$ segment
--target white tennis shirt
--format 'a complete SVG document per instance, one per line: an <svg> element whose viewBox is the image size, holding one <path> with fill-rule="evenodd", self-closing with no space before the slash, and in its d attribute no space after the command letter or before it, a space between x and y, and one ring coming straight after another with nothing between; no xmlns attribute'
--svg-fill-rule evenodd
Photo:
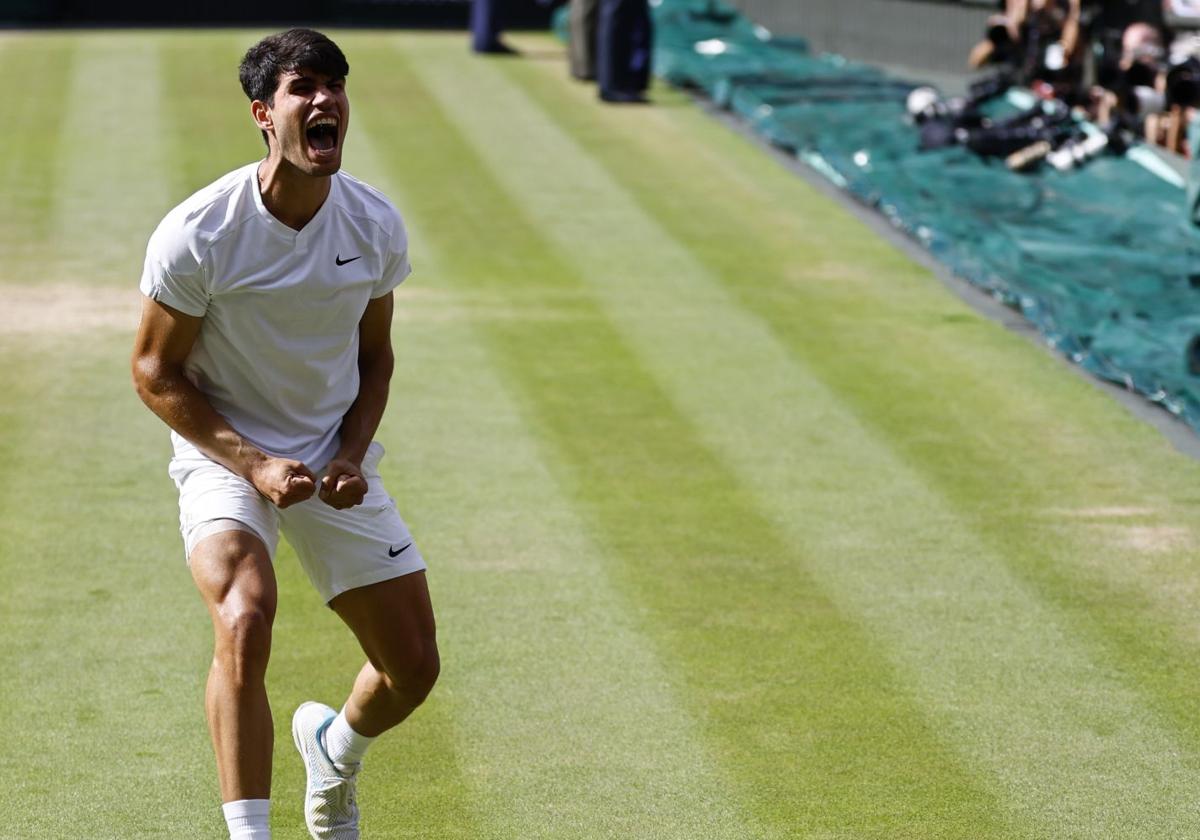
<svg viewBox="0 0 1200 840"><path fill-rule="evenodd" d="M337 451L339 423L359 393L358 326L369 300L384 296L403 281L411 271L407 255L407 235L400 214L381 193L345 173L332 176L329 197L302 230L295 231L274 218L264 206L257 182L258 162L235 170L198 192L167 214L149 241L140 289L145 295L187 314L204 318L197 340L185 363L185 373L236 431L268 454L296 459L319 471ZM200 456L194 446L173 431L172 438L177 458Z"/></svg>

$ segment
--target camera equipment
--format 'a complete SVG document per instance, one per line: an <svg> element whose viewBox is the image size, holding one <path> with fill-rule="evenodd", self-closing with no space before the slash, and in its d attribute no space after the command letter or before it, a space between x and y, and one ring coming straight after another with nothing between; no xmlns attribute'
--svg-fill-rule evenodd
<svg viewBox="0 0 1200 840"><path fill-rule="evenodd" d="M969 86L967 96L942 100L935 89L930 87L918 88L910 92L906 103L907 109L915 123L920 127L920 149L925 150L940 148L965 142L969 131L992 123L982 114L981 107L984 103L1002 94L1013 85L1012 73L1001 72L976 81Z"/></svg>
<svg viewBox="0 0 1200 840"><path fill-rule="evenodd" d="M1059 171L1068 171L1105 152L1122 155L1136 140L1136 135L1126 121L1115 120L1102 129L1085 129L1082 124L1067 121L1057 139L1048 135L1010 154L1006 159L1006 166L1013 171L1027 171L1036 168L1043 160Z"/></svg>
<svg viewBox="0 0 1200 840"><path fill-rule="evenodd" d="M928 86L914 88L906 97L906 109L909 115L918 123L931 119L951 114L951 109L949 104L941 100L940 95L936 89Z"/></svg>
<svg viewBox="0 0 1200 840"><path fill-rule="evenodd" d="M1060 42L1055 41L1047 45L1042 55L1042 67L1051 74L1057 74L1064 70L1067 65L1065 50Z"/></svg>
<svg viewBox="0 0 1200 840"><path fill-rule="evenodd" d="M1052 144L1047 140L1039 140L1029 145L1012 153L1005 159L1006 167L1013 171L1025 171L1035 168L1053 149Z"/></svg>
<svg viewBox="0 0 1200 840"><path fill-rule="evenodd" d="M998 72L975 81L969 85L967 101L978 105L1003 94L1013 86L1014 78L1012 72Z"/></svg>
<svg viewBox="0 0 1200 840"><path fill-rule="evenodd" d="M1043 140L1055 145L1075 130L1075 124L1067 108L1060 103L1040 103L1032 108L1001 120L993 121L974 129L968 130L961 142L974 152L982 156L1007 156Z"/></svg>
<svg viewBox="0 0 1200 840"><path fill-rule="evenodd" d="M1072 138L1046 156L1046 161L1060 172L1068 171L1107 151L1116 154L1122 154L1134 143L1134 135L1122 121L1115 121L1102 130L1089 132Z"/></svg>
<svg viewBox="0 0 1200 840"><path fill-rule="evenodd" d="M1071 139L1055 150L1046 155L1046 161L1058 171L1067 171L1092 158L1099 154L1106 149L1110 141L1105 133L1085 134L1085 135Z"/></svg>
<svg viewBox="0 0 1200 840"><path fill-rule="evenodd" d="M918 123L936 119L950 118L956 120L977 121L978 108L985 102L1005 93L1014 83L1012 73L1002 72L990 75L971 83L968 88L966 97L955 97L948 99L942 99L940 94L935 88L928 86L914 88L909 94L906 101L906 108L911 117Z"/></svg>

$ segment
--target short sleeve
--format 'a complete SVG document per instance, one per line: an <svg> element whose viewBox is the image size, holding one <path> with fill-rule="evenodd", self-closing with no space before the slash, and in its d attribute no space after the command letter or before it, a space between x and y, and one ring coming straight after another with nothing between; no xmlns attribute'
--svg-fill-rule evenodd
<svg viewBox="0 0 1200 840"><path fill-rule="evenodd" d="M412 270L408 255L408 238L403 222L397 213L394 219L394 225L380 279L375 285L371 295L372 299L382 297L397 287L410 275Z"/></svg>
<svg viewBox="0 0 1200 840"><path fill-rule="evenodd" d="M148 247L142 276L139 287L144 295L191 316L200 317L207 312L210 294L202 267L180 236L173 236L169 220L164 220L151 238Z"/></svg>

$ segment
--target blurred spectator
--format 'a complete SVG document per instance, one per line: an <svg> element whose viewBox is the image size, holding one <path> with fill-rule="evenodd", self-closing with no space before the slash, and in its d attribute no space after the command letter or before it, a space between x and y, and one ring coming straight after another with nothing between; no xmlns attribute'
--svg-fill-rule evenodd
<svg viewBox="0 0 1200 840"><path fill-rule="evenodd" d="M1107 124L1115 118L1124 117L1130 122L1141 123L1148 111L1161 109L1165 86L1165 53L1162 36L1158 29L1144 22L1135 22L1126 27L1121 36L1120 53L1114 71L1100 74L1099 84L1092 90L1090 115L1100 124Z"/></svg>
<svg viewBox="0 0 1200 840"><path fill-rule="evenodd" d="M1082 91L1081 8L1081 0L1030 0L1022 22L1020 62L1018 66L1018 78L1044 96L1057 98L1070 103L1077 101Z"/></svg>
<svg viewBox="0 0 1200 840"><path fill-rule="evenodd" d="M1193 29L1200 28L1200 0L1163 0L1163 22L1166 26L1176 29Z"/></svg>
<svg viewBox="0 0 1200 840"><path fill-rule="evenodd" d="M1200 103L1200 36L1193 32L1177 36L1171 43L1166 68L1161 85L1165 110L1156 120L1147 119L1146 132L1147 139L1165 146L1176 153L1186 156L1192 156L1192 148L1188 141L1189 126L1195 122Z"/></svg>
<svg viewBox="0 0 1200 840"><path fill-rule="evenodd" d="M1162 35L1156 27L1144 22L1136 22L1129 25L1122 34L1121 51L1119 67L1123 73L1139 72L1138 68L1144 68L1143 74L1151 77L1159 71L1165 57Z"/></svg>
<svg viewBox="0 0 1200 840"><path fill-rule="evenodd" d="M973 47L968 57L968 64L971 69L979 69L989 64L1010 65L1015 63L1020 27L1014 16L1015 10L1015 0L1010 0L1006 5L1005 13L992 15L988 19L984 39Z"/></svg>
<svg viewBox="0 0 1200 840"><path fill-rule="evenodd" d="M1191 151L1187 140L1188 124L1194 120L1197 108L1200 103L1200 60L1192 55L1172 64L1162 76L1161 89L1162 110L1153 110L1145 115L1143 125L1145 139L1182 156L1189 156Z"/></svg>
<svg viewBox="0 0 1200 840"><path fill-rule="evenodd" d="M1194 33L1177 36L1166 49L1162 29L1140 20L1127 26L1121 36L1119 57L1113 70L1099 72L1099 84L1093 91L1091 117L1103 124L1119 121L1133 128L1147 141L1187 157L1192 153L1187 140L1187 130L1200 102L1200 39Z"/></svg>
<svg viewBox="0 0 1200 840"><path fill-rule="evenodd" d="M1011 71L1016 82L1045 97L1084 107L1088 116L1107 131L1131 132L1178 154L1191 156L1187 134L1200 106L1200 36L1193 28L1200 27L1200 0L1164 0L1161 16L1156 9L1140 9L1155 20L1133 20L1114 11L1110 4L1101 12L1095 0L1005 0L1002 13L989 17L985 37L972 50L967 61L973 69L997 64ZM1165 21L1194 31L1170 39L1163 25ZM1085 77L1096 80L1089 88L1084 84Z"/></svg>
<svg viewBox="0 0 1200 840"><path fill-rule="evenodd" d="M1034 88L1045 95L1075 102L1080 94L1084 54L1083 43L1082 0L1006 0L1003 13L990 17L984 39L973 48L968 58L969 65L976 69L989 65L1002 65L1014 71L1017 82Z"/></svg>

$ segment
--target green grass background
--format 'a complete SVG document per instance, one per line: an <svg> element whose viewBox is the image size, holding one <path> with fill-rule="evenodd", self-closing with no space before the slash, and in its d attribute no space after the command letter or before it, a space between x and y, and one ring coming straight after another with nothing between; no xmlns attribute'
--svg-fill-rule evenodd
<svg viewBox="0 0 1200 840"><path fill-rule="evenodd" d="M428 559L445 666L428 705L371 750L361 788L367 838L1176 838L1200 836L1200 653L1197 465L1048 353L972 313L930 275L674 91L655 90L653 108L601 108L590 89L567 80L563 50L546 36L520 36L521 59L472 59L461 35L333 32L350 57L352 114L346 169L385 190L407 216L416 272L398 293L396 380L380 438L389 450L382 469ZM133 396L127 366L144 242L162 214L190 192L263 152L235 79L236 60L260 32L0 34L0 72L17 83L0 182L0 529L0 800L7 838L221 838L224 831L201 703L211 632L182 560L166 430ZM350 636L321 605L285 547L276 561L282 591L269 682L276 714L275 836L301 839L303 774L287 735L291 710L305 698L340 703L360 660Z"/></svg>

